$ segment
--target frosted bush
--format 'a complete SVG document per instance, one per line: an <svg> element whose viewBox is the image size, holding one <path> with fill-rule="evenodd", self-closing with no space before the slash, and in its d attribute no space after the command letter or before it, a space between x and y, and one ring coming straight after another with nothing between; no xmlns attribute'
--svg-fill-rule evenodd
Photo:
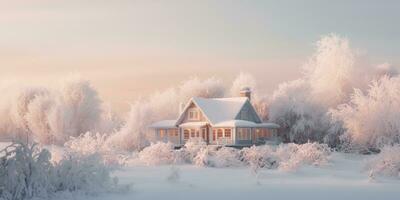
<svg viewBox="0 0 400 200"><path fill-rule="evenodd" d="M228 147L222 147L216 151L213 159L214 164L212 164L216 167L222 168L225 167L236 167L243 166L242 161L241 163L240 158L239 151L236 149Z"/></svg>
<svg viewBox="0 0 400 200"><path fill-rule="evenodd" d="M157 143L151 145L143 149L139 154L139 160L144 163L148 165L163 165L170 164L179 163L181 158L179 152L174 150L174 144L170 143L157 142Z"/></svg>
<svg viewBox="0 0 400 200"><path fill-rule="evenodd" d="M197 152L192 161L194 165L203 167L210 166L211 164L211 155L209 154L209 150L206 146L205 148L202 148L198 151Z"/></svg>
<svg viewBox="0 0 400 200"><path fill-rule="evenodd" d="M244 148L240 150L229 147L224 147L208 146L199 140L196 140L187 142L187 146L175 151L173 143L163 143L161 142L155 143L139 152L138 158L140 162L149 165L158 165L181 164L187 163L202 167L215 167L219 168L232 167L242 167L249 166L255 174L261 169L278 169L286 171L295 171L304 165L319 166L325 166L329 161L329 157L331 153L331 149L325 144L314 143L296 144L282 144L278 146L270 145L255 146Z"/></svg>
<svg viewBox="0 0 400 200"><path fill-rule="evenodd" d="M119 149L114 148L107 143L109 136L104 134L87 132L81 136L72 138L64 144L66 151L71 152L82 155L100 154L104 163L108 166L121 166L126 164L127 160L131 159L132 155L132 152L122 151L117 150Z"/></svg>
<svg viewBox="0 0 400 200"><path fill-rule="evenodd" d="M294 144L280 145L276 151L276 155L279 159L279 169L286 171L296 171L299 167L303 165L322 166L327 164L331 150L326 144L310 143L306 143L299 145Z"/></svg>
<svg viewBox="0 0 400 200"><path fill-rule="evenodd" d="M300 167L304 165L320 166L324 165L328 163L331 150L326 144L310 143L301 144L301 145L291 143L289 144L282 144L277 147L267 145L259 146L253 146L249 148L245 148L240 151L241 160L252 169L253 172L257 173L261 168L272 169L278 169L286 171L295 171Z"/></svg>
<svg viewBox="0 0 400 200"><path fill-rule="evenodd" d="M381 176L400 178L400 145L396 145L390 146L386 146L382 148L381 152L368 161L365 168L369 173L370 176L375 177L376 175Z"/></svg>
<svg viewBox="0 0 400 200"><path fill-rule="evenodd" d="M50 162L50 153L46 150L40 150L33 146L28 146L18 143L20 144L13 144L7 147L0 152L1 157L0 160L0 197L7 200L16 200L35 197L47 197L48 194L55 191L55 186L52 184L53 166Z"/></svg>
<svg viewBox="0 0 400 200"><path fill-rule="evenodd" d="M109 169L102 163L99 155L88 155L88 156L72 154L66 154L62 160L56 163L51 162L51 156L50 152L44 149L39 149L34 145L30 146L20 143L14 143L7 147L0 152L0 198L7 200L14 200L36 198L45 198L49 197L57 192L82 192L86 194L91 194L118 189L116 179L112 180L109 173Z"/></svg>
<svg viewBox="0 0 400 200"><path fill-rule="evenodd" d="M81 191L88 194L94 194L107 191L111 191L115 188L117 179L112 179L110 176L110 171L108 167L103 164L103 160L99 154L83 155L73 153L69 153L60 162L55 165L54 170L54 179L53 184L56 188L56 191Z"/></svg>
<svg viewBox="0 0 400 200"><path fill-rule="evenodd" d="M270 146L264 145L262 146L253 146L249 148L245 148L241 150L241 158L245 163L245 164L249 165L253 172L253 173L257 173L261 167L262 168L272 169L277 167L277 159L274 155L274 151Z"/></svg>
<svg viewBox="0 0 400 200"><path fill-rule="evenodd" d="M203 149L208 148L208 147L205 141L201 138L190 138L185 144L183 149L182 150L186 161L191 162L196 155Z"/></svg>
<svg viewBox="0 0 400 200"><path fill-rule="evenodd" d="M70 151L76 152L79 153L83 155L88 155L96 153L100 153L102 154L107 151L105 144L107 137L107 136L103 134L87 132L81 136L72 138L63 145Z"/></svg>

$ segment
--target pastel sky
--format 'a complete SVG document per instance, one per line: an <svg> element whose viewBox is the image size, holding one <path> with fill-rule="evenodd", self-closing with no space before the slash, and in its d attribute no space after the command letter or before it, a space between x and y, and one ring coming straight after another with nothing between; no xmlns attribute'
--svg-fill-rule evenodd
<svg viewBox="0 0 400 200"><path fill-rule="evenodd" d="M377 1L373 0L311 0L307 1L281 0L246 1L242 0L200 0L196 1L180 0L111 0L31 0L0 0L0 80L39 85L52 84L68 75L77 73L91 81L105 101L111 102L117 109L124 110L135 98L176 85L192 76L204 78L212 76L220 77L228 83L241 71L252 73L267 92L272 92L280 82L297 78L300 74L300 67L313 52L315 42L322 36L333 32L350 39L353 46L367 52L371 63L387 62L400 67L400 1L394 0Z"/></svg>

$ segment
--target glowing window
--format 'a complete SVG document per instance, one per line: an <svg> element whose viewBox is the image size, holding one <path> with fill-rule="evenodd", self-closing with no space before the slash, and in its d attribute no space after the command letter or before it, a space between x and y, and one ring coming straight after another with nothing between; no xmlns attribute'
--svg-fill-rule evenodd
<svg viewBox="0 0 400 200"><path fill-rule="evenodd" d="M231 138L231 129L225 129L224 132L225 137L230 138Z"/></svg>

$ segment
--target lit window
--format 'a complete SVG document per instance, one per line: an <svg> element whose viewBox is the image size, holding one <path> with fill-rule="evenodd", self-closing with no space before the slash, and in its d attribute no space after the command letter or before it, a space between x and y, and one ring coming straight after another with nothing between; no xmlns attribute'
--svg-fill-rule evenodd
<svg viewBox="0 0 400 200"><path fill-rule="evenodd" d="M241 140L250 140L251 138L251 129L249 128L238 128L238 139Z"/></svg>
<svg viewBox="0 0 400 200"><path fill-rule="evenodd" d="M198 134L200 134L198 129L197 131L196 129L196 137L200 137L200 135Z"/></svg>
<svg viewBox="0 0 400 200"><path fill-rule="evenodd" d="M160 138L164 138L168 136L167 135L166 130L162 129L159 130Z"/></svg>
<svg viewBox="0 0 400 200"><path fill-rule="evenodd" d="M194 129L190 129L191 137L195 137L195 130Z"/></svg>
<svg viewBox="0 0 400 200"><path fill-rule="evenodd" d="M174 132L176 137L178 137L179 133L178 134L178 129L174 129L175 131Z"/></svg>
<svg viewBox="0 0 400 200"><path fill-rule="evenodd" d="M216 139L216 131L217 130L213 129L213 141L217 140Z"/></svg>
<svg viewBox="0 0 400 200"><path fill-rule="evenodd" d="M217 134L218 139L219 138L223 137L223 129L218 129Z"/></svg>
<svg viewBox="0 0 400 200"><path fill-rule="evenodd" d="M188 129L184 129L184 140L188 140L189 138L189 130Z"/></svg>
<svg viewBox="0 0 400 200"><path fill-rule="evenodd" d="M226 138L230 138L231 136L231 129L226 129L224 130L225 136Z"/></svg>

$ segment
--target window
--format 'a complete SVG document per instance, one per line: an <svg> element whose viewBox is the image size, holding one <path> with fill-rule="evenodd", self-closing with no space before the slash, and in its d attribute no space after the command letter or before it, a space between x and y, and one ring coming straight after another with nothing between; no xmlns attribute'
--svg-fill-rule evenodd
<svg viewBox="0 0 400 200"><path fill-rule="evenodd" d="M188 119L191 120L198 120L199 118L199 114L196 108L191 108L190 110L189 108L188 115Z"/></svg>
<svg viewBox="0 0 400 200"><path fill-rule="evenodd" d="M178 129L174 129L174 133L177 138L179 136L179 132Z"/></svg>
<svg viewBox="0 0 400 200"><path fill-rule="evenodd" d="M196 129L196 137L200 137L200 135L198 134L200 134L198 129L197 131Z"/></svg>
<svg viewBox="0 0 400 200"><path fill-rule="evenodd" d="M191 137L195 137L195 129L190 129Z"/></svg>
<svg viewBox="0 0 400 200"><path fill-rule="evenodd" d="M213 129L213 141L217 140L216 139L216 131L217 130Z"/></svg>
<svg viewBox="0 0 400 200"><path fill-rule="evenodd" d="M223 129L218 129L217 134L217 138L219 138L223 137Z"/></svg>
<svg viewBox="0 0 400 200"><path fill-rule="evenodd" d="M256 129L255 130L255 135L256 139L265 137L263 135L262 129L258 128Z"/></svg>
<svg viewBox="0 0 400 200"><path fill-rule="evenodd" d="M224 132L226 138L231 138L231 129L225 129Z"/></svg>
<svg viewBox="0 0 400 200"><path fill-rule="evenodd" d="M249 128L238 128L237 131L237 135L239 140L251 140L251 129Z"/></svg>
<svg viewBox="0 0 400 200"><path fill-rule="evenodd" d="M168 129L168 136L170 137L174 137L175 135L175 130L173 129Z"/></svg>
<svg viewBox="0 0 400 200"><path fill-rule="evenodd" d="M166 130L162 129L160 129L159 132L160 138L162 139L167 137L167 133Z"/></svg>
<svg viewBox="0 0 400 200"><path fill-rule="evenodd" d="M188 129L184 129L184 140L188 140L189 138L189 130Z"/></svg>

